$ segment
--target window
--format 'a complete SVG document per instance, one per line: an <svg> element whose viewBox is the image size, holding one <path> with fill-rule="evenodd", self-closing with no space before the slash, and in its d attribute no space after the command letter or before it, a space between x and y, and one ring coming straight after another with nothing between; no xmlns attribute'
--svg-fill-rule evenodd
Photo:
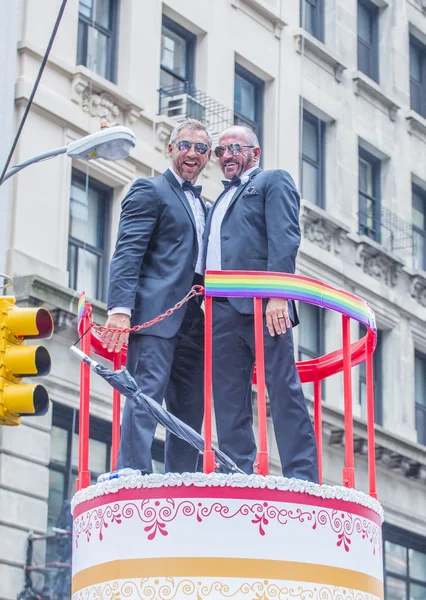
<svg viewBox="0 0 426 600"><path fill-rule="evenodd" d="M64 501L71 498L76 490L76 485L78 461L78 411L57 403L53 401L53 410L51 436L51 455L49 467L48 525L48 535L52 533L52 529L55 525L59 516ZM89 468L92 475L91 480L94 484L99 474L110 471L111 424L91 416L90 421L89 459ZM56 540L48 540L47 554L52 560L56 549Z"/></svg>
<svg viewBox="0 0 426 600"><path fill-rule="evenodd" d="M324 197L324 180L325 170L324 166L325 134L325 123L307 111L303 110L302 148L301 163L301 189L302 197L323 208L325 204Z"/></svg>
<svg viewBox="0 0 426 600"><path fill-rule="evenodd" d="M416 427L418 439L418 443L426 445L426 355L416 352L415 357L415 403L416 423Z"/></svg>
<svg viewBox="0 0 426 600"><path fill-rule="evenodd" d="M264 82L236 63L235 68L234 95L234 124L248 127L254 131L259 139L259 143L262 144L263 110Z"/></svg>
<svg viewBox="0 0 426 600"><path fill-rule="evenodd" d="M381 330L377 330L377 343L375 351L373 354L373 372L374 394L374 419L376 424L383 425L383 419L382 397L383 367L382 342L383 334ZM359 367L359 400L361 407L362 418L367 419L366 379L366 366L364 360ZM360 337L365 336L367 331L364 325L360 323Z"/></svg>
<svg viewBox="0 0 426 600"><path fill-rule="evenodd" d="M367 0L358 0L357 25L357 31L358 39L357 43L358 55L358 69L367 75L372 79L379 82L378 63L378 24L379 12L378 8Z"/></svg>
<svg viewBox="0 0 426 600"><path fill-rule="evenodd" d="M191 93L190 87L194 82L194 70L195 46L196 36L165 16L163 17L161 44L161 58L160 85L161 89L167 88L170 92L172 87L176 94L186 92Z"/></svg>
<svg viewBox="0 0 426 600"><path fill-rule="evenodd" d="M414 37L410 35L410 88L411 108L425 118L426 116L426 47Z"/></svg>
<svg viewBox="0 0 426 600"><path fill-rule="evenodd" d="M79 9L78 37L77 50L77 63L85 66L111 81L116 82L117 44L117 28L118 0L79 0Z"/></svg>
<svg viewBox="0 0 426 600"><path fill-rule="evenodd" d="M416 269L421 269L426 270L426 192L415 186L413 186L412 198L413 208L412 206L413 238L413 267Z"/></svg>
<svg viewBox="0 0 426 600"><path fill-rule="evenodd" d="M385 523L383 527L384 551L385 595L386 600L423 600L426 596L426 538L399 528L389 525Z"/></svg>
<svg viewBox="0 0 426 600"><path fill-rule="evenodd" d="M80 291L85 290L90 297L103 300L105 295L106 267L107 263L106 248L107 226L109 222L109 212L112 193L112 189L89 177L87 178L81 173L75 170L72 175L70 206L70 215L68 255L69 286L73 289Z"/></svg>
<svg viewBox="0 0 426 600"><path fill-rule="evenodd" d="M360 235L365 235L380 243L380 161L360 148L359 151L359 231Z"/></svg>
<svg viewBox="0 0 426 600"><path fill-rule="evenodd" d="M324 315L323 311L320 307L310 304L300 302L298 307L300 320L298 347L298 361L304 361L319 357L324 353ZM303 384L304 392L313 396L314 392L313 383ZM324 391L324 386L322 390L322 396Z"/></svg>
<svg viewBox="0 0 426 600"><path fill-rule="evenodd" d="M301 8L301 27L321 41L324 41L324 7L323 0L302 0L300 4Z"/></svg>

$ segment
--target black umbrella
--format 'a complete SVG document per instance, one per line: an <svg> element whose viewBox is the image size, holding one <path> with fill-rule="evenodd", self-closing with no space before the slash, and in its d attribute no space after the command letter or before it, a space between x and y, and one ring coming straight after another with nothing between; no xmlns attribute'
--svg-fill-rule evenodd
<svg viewBox="0 0 426 600"><path fill-rule="evenodd" d="M105 379L109 384L123 395L135 402L138 407L146 411L158 422L174 435L188 442L188 443L202 452L204 451L204 438L188 425L167 411L158 403L140 390L135 380L126 369L112 371L93 360L75 346L70 347L71 353L90 366L93 371ZM224 466L232 471L244 474L230 458L217 448L213 446L212 448L218 461Z"/></svg>

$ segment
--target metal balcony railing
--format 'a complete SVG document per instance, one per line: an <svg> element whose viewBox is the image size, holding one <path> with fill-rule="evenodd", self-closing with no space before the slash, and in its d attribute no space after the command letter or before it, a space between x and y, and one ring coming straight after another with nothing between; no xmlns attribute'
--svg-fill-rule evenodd
<svg viewBox="0 0 426 600"><path fill-rule="evenodd" d="M203 92L197 89L191 84L187 82L182 82L159 89L159 113L178 121L187 118L193 118L197 119L207 126L213 135L219 132L233 124L233 111L227 108Z"/></svg>
<svg viewBox="0 0 426 600"><path fill-rule="evenodd" d="M359 211L359 234L367 236L381 244L386 251L391 252L399 251L399 253L409 256L413 256L413 227L411 222L406 221L390 210L385 207L381 206L378 210L367 212Z"/></svg>

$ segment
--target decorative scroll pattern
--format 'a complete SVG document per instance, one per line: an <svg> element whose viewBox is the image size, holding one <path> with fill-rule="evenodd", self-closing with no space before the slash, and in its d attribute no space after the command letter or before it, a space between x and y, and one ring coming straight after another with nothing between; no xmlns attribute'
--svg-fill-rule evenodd
<svg viewBox="0 0 426 600"><path fill-rule="evenodd" d="M292 521L309 524L314 531L319 527L329 527L337 536L336 545L349 553L353 536L357 535L370 543L373 555L381 553L381 539L380 528L373 522L365 518L338 510L322 509L290 509L266 502L243 503L235 510L219 501L207 504L190 500L176 500L169 498L158 500L145 499L140 502L117 503L99 507L80 515L74 519L73 541L77 549L81 536L89 542L95 532L101 542L104 537L106 529L111 525L119 525L125 520L132 519L136 527L141 522L147 539L151 541L158 536L166 537L172 529L170 526L177 517L190 517L198 523L202 523L214 514L226 520L237 518L244 518L256 528L260 536L266 536L270 524L274 522L284 526Z"/></svg>
<svg viewBox="0 0 426 600"><path fill-rule="evenodd" d="M176 580L171 577L161 579L145 578L140 580L116 581L88 587L74 594L72 600L122 600L130 598L134 600L174 600L184 598L191 600L204 600L226 598L250 600L377 600L377 597L367 593L347 588L307 584L290 586L266 580L261 581L235 582L224 583L219 581L210 582L194 581L187 579Z"/></svg>
<svg viewBox="0 0 426 600"><path fill-rule="evenodd" d="M234 488L265 489L296 492L308 494L319 498L343 500L361 505L374 511L383 519L383 510L378 501L360 491L340 486L321 485L297 479L277 476L244 475L240 474L219 474L187 473L183 474L167 473L166 474L132 475L102 482L84 489L76 493L72 501L72 511L78 505L86 501L108 494L117 492L122 489L145 489L193 486L203 488Z"/></svg>

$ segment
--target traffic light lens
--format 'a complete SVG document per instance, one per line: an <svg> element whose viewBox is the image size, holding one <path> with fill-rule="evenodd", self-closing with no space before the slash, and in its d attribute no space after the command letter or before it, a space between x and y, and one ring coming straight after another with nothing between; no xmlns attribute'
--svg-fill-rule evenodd
<svg viewBox="0 0 426 600"><path fill-rule="evenodd" d="M39 334L35 337L39 338L43 338L50 337L53 331L53 322L51 314L47 310L42 308L38 310L36 317L36 326L38 330Z"/></svg>
<svg viewBox="0 0 426 600"><path fill-rule="evenodd" d="M35 413L35 416L40 416L44 415L48 412L49 402L49 397L47 392L45 388L41 385L37 385L34 391L33 399L34 407L34 413L27 413L30 415ZM21 413L21 415L25 416L25 413Z"/></svg>
<svg viewBox="0 0 426 600"><path fill-rule="evenodd" d="M42 376L50 374L51 364L51 359L49 354L45 347L39 346L36 351L35 358L36 367L38 375Z"/></svg>

